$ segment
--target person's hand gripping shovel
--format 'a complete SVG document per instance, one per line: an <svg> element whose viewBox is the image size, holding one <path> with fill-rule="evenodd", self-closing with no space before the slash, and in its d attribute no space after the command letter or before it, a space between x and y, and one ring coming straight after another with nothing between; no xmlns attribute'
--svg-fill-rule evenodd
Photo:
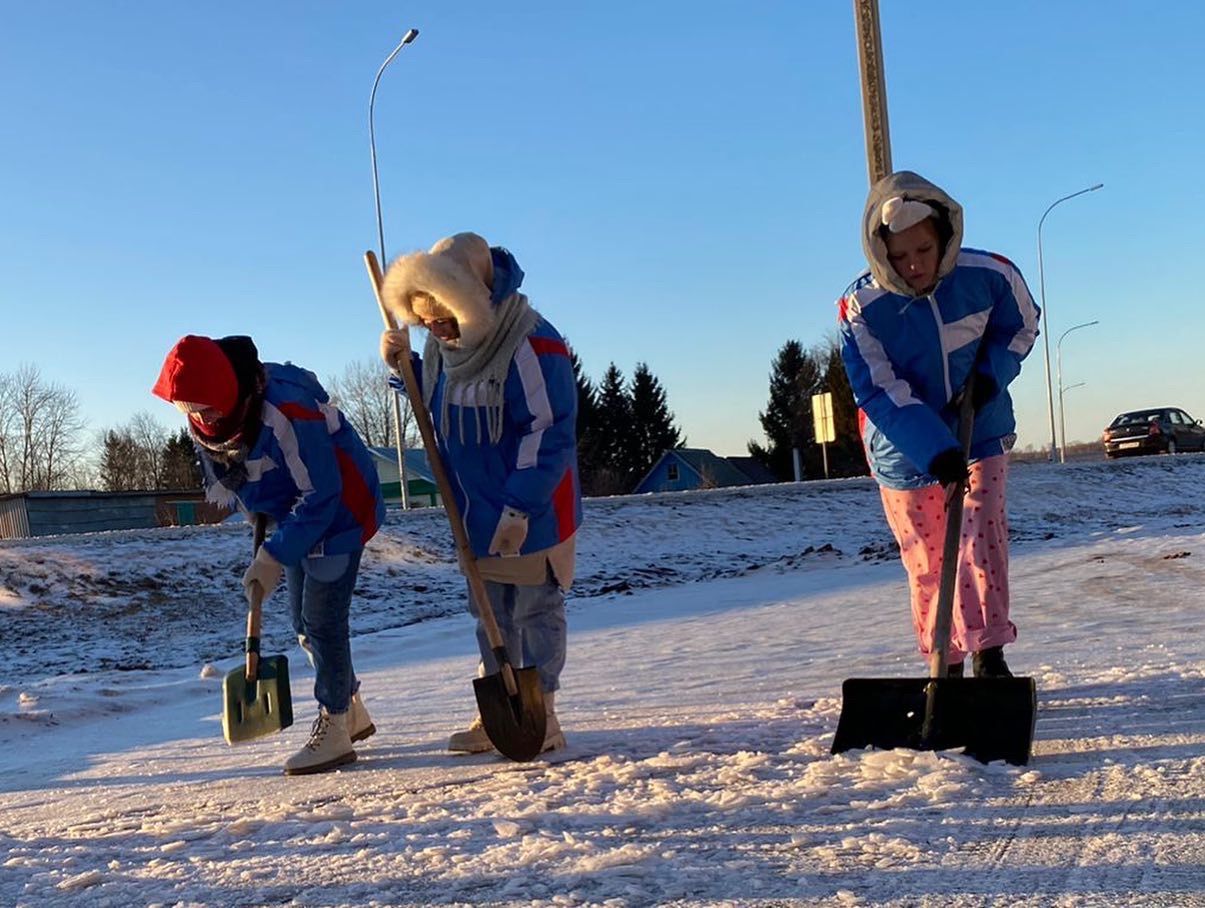
<svg viewBox="0 0 1205 908"><path fill-rule="evenodd" d="M450 524L460 561L498 668L497 672L473 681L480 717L489 740L500 753L515 761L530 761L542 751L546 728L546 717L543 693L536 667L515 668L507 651L473 553L440 452L407 347L401 351L392 365L403 381ZM383 321L387 330L398 330L381 297L382 271L375 254L369 250L364 256Z"/></svg>

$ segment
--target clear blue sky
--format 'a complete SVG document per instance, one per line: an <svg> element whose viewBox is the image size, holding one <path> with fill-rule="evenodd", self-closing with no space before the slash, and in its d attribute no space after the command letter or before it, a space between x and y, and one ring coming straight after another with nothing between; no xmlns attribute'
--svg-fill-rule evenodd
<svg viewBox="0 0 1205 908"><path fill-rule="evenodd" d="M176 414L148 394L166 350L184 333L251 333L266 359L293 359L326 379L375 354L380 322L360 258L377 244L367 129L368 96L377 68L409 26L422 34L384 74L375 120L389 256L471 229L517 254L532 302L567 335L595 379L612 360L627 374L642 360L660 377L690 444L738 455L760 431L771 360L787 338L814 345L835 327L834 300L863 266L857 228L867 186L852 2L456 3L4 2L0 47L0 372L33 362L46 378L75 389L93 430L121 424L142 410L175 427ZM1036 224L1051 201L1099 181L1105 188L1056 207L1043 230L1051 351L1066 328L1099 318L1063 341L1066 394L1068 438L1090 440L1119 410L1168 403L1205 418L1205 295L1196 276L1205 247L1203 5L1195 3L1019 2L1006 4L881 0L894 163L939 182L967 208L966 243L1012 257L1038 296ZM1041 342L1015 386L1021 445L1049 440Z"/></svg>

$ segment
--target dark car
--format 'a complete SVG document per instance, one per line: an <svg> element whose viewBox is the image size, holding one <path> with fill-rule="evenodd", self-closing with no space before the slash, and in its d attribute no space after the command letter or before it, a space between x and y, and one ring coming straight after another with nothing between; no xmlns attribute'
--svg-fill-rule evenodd
<svg viewBox="0 0 1205 908"><path fill-rule="evenodd" d="M1103 432L1103 441L1108 459L1131 454L1176 453L1180 451L1205 451L1205 429L1200 420L1195 420L1181 409L1170 407L1131 411L1117 416Z"/></svg>

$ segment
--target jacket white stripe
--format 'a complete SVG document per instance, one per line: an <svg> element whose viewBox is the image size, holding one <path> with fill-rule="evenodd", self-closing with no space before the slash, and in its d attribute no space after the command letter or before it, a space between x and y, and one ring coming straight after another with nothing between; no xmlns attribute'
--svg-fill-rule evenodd
<svg viewBox="0 0 1205 908"><path fill-rule="evenodd" d="M291 422L272 403L265 401L263 411L263 422L272 430L284 456L287 468L302 498L313 492L314 488L307 469L300 456L298 441Z"/></svg>
<svg viewBox="0 0 1205 908"><path fill-rule="evenodd" d="M897 377L889 359L881 343L868 331L862 317L858 315L850 319L849 323L858 350L869 370L872 383L883 391L897 408L922 403L912 393L912 389L909 383Z"/></svg>
<svg viewBox="0 0 1205 908"><path fill-rule="evenodd" d="M991 309L986 309L979 312L973 313L955 321L941 325L943 350L948 354L960 349L968 344L977 343L984 333L991 314Z"/></svg>
<svg viewBox="0 0 1205 908"><path fill-rule="evenodd" d="M264 455L264 456L246 461L247 480L251 482L258 482L269 472L278 466L270 456Z"/></svg>
<svg viewBox="0 0 1205 908"><path fill-rule="evenodd" d="M533 418L529 433L521 439L518 448L516 468L523 469L537 465L539 451L544 431L553 424L553 413L539 360L529 340L524 340L516 350L514 362L524 390L527 407Z"/></svg>
<svg viewBox="0 0 1205 908"><path fill-rule="evenodd" d="M981 267L996 271L1004 276L1008 281L1024 326L1013 338L1006 349L1020 357L1026 356L1038 337L1039 321L1039 311L1020 272L1006 262L992 256L963 250L957 263L975 267Z"/></svg>
<svg viewBox="0 0 1205 908"><path fill-rule="evenodd" d="M319 411L323 414L328 433L332 435L336 434L341 428L340 412L338 408L329 402L319 402Z"/></svg>

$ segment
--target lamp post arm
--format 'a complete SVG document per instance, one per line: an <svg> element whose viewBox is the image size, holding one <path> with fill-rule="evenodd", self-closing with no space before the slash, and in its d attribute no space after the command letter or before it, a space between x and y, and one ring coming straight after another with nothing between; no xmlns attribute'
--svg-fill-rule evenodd
<svg viewBox="0 0 1205 908"><path fill-rule="evenodd" d="M1064 331L1056 344L1056 355L1060 432L1059 459L1060 463L1066 463L1066 444L1065 411L1063 397L1066 389L1062 383L1061 360L1061 345L1064 339L1073 331L1099 324L1099 320L1093 320L1089 322L1078 324Z"/></svg>

